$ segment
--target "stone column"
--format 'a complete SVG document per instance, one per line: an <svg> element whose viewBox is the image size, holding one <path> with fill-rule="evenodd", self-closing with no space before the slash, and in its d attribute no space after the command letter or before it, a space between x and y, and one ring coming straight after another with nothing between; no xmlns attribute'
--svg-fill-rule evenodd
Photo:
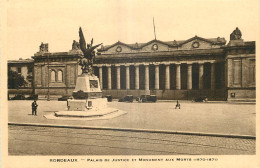
<svg viewBox="0 0 260 168"><path fill-rule="evenodd" d="M170 65L168 64L164 65L166 66L165 73L165 90L169 90L170 88Z"/></svg>
<svg viewBox="0 0 260 168"><path fill-rule="evenodd" d="M159 65L155 65L155 90L159 90Z"/></svg>
<svg viewBox="0 0 260 168"><path fill-rule="evenodd" d="M211 63L211 89L215 89L215 64L213 63Z"/></svg>
<svg viewBox="0 0 260 168"><path fill-rule="evenodd" d="M180 66L182 66L180 64L176 64L176 89L179 90L181 89L181 70Z"/></svg>
<svg viewBox="0 0 260 168"><path fill-rule="evenodd" d="M187 67L187 89L191 90L192 88L192 64L188 64Z"/></svg>
<svg viewBox="0 0 260 168"><path fill-rule="evenodd" d="M97 67L99 68L99 76L100 88L103 89L103 81L102 70L102 66Z"/></svg>
<svg viewBox="0 0 260 168"><path fill-rule="evenodd" d="M107 79L108 83L108 90L111 90L112 89L111 85L112 87L111 82L111 66L108 66L107 69L108 81Z"/></svg>
<svg viewBox="0 0 260 168"><path fill-rule="evenodd" d="M116 66L117 76L117 89L120 90L120 66L118 65Z"/></svg>
<svg viewBox="0 0 260 168"><path fill-rule="evenodd" d="M130 88L130 76L129 65L126 65L126 89L129 90Z"/></svg>
<svg viewBox="0 0 260 168"><path fill-rule="evenodd" d="M204 69L203 71L204 67L203 63L200 63L199 66L199 89L203 89L203 73Z"/></svg>
<svg viewBox="0 0 260 168"><path fill-rule="evenodd" d="M149 90L149 65L145 65L145 90Z"/></svg>
<svg viewBox="0 0 260 168"><path fill-rule="evenodd" d="M139 65L135 65L135 89L138 90L139 90Z"/></svg>

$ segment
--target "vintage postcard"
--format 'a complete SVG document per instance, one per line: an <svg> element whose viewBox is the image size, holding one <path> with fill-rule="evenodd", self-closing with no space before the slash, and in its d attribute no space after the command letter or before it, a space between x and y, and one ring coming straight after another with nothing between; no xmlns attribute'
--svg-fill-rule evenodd
<svg viewBox="0 0 260 168"><path fill-rule="evenodd" d="M257 74L259 46L259 1L255 0L185 0L164 0L160 1L152 0L75 0L1 0L1 167L6 168L87 167L186 167L215 167L260 168L259 145L259 120L257 100Z"/></svg>

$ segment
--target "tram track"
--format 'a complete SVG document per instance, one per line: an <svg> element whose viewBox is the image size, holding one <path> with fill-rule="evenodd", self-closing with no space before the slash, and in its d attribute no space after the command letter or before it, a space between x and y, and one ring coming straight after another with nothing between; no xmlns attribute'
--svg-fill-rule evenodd
<svg viewBox="0 0 260 168"><path fill-rule="evenodd" d="M164 145L173 145L168 143L178 143L179 146L185 146L189 145L207 147L215 147L220 148L238 150L247 151L249 150L240 149L230 148L223 146L210 145L199 143L193 143L180 141L163 139L153 138L136 137L132 136L119 136L111 135L99 134L87 133L88 137L73 136L76 134L77 135L83 135L83 133L70 133L70 135L74 135L69 137L71 138L90 139L101 140L116 141L120 141L120 139L113 139L111 138L124 138L122 139L126 142L131 142L133 141L127 139L134 139L138 140L135 142L140 143L159 144L164 143ZM42 135L37 134L40 133L47 133L50 131L38 131L38 133L26 133L26 135L31 135L46 136L46 134ZM101 138L92 138L88 136L97 136L106 137L110 137L111 139ZM58 137L67 137L68 135L51 135L49 136ZM27 132L31 132L36 131L36 129L32 130L26 130ZM62 132L58 132L58 134L62 134L68 133L64 131ZM153 143L145 141L139 141L141 140L146 140L153 141ZM18 132L14 133L14 132L11 134L19 134Z"/></svg>
<svg viewBox="0 0 260 168"><path fill-rule="evenodd" d="M62 146L81 146L81 148L90 148L93 150L93 154L103 154L101 153L96 153L94 148L101 148L109 151L110 149L121 150L123 154L128 153L138 153L142 154L147 153L154 154L177 155L185 155L212 154L220 153L215 151L221 151L224 153L222 154L231 153L245 154L255 153L255 140L232 138L227 138L184 135L176 135L149 133L134 133L114 131L86 130L82 129L78 130L77 129L59 128L31 127L17 126L11 125L13 126L9 126L9 141L11 145L20 144L25 141L28 144L44 144L43 147L49 144ZM15 154L15 150L8 150L11 151ZM243 140L243 145L240 144ZM224 142L219 142L220 140Z"/></svg>

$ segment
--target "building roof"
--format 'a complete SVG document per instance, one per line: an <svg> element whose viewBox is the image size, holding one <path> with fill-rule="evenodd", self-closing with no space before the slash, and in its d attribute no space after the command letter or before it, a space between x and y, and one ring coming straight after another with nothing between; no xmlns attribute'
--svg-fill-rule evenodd
<svg viewBox="0 0 260 168"><path fill-rule="evenodd" d="M222 55L223 53L223 49L221 48L217 48L213 49L208 49L192 50L194 51L188 50L168 51L157 52L151 53L153 52L144 53L146 52L132 53L125 53L114 55L115 54L99 55L96 58L96 60L106 59L117 58L134 58L141 57L145 58L158 57L165 57L172 56L170 57L183 56L200 55Z"/></svg>
<svg viewBox="0 0 260 168"><path fill-rule="evenodd" d="M205 41L214 45L225 45L226 41L225 38L219 38L221 37L216 38L212 38L206 39L201 37L195 36L191 38L186 40L179 41L173 40L175 41L162 41L155 39L145 43L141 43L127 44L119 41L111 45L102 46L101 49L98 49L99 52L105 51L117 45L123 45L128 47L134 50L135 49L140 49L154 42L158 42L167 45L169 47L179 47L195 39L199 39L200 40Z"/></svg>
<svg viewBox="0 0 260 168"><path fill-rule="evenodd" d="M65 57L77 56L75 57L80 56L84 54L79 50L74 50L76 51L62 52L38 52L34 54L35 55L31 57L33 58L37 57L49 57L47 56L52 57L62 57L60 56Z"/></svg>
<svg viewBox="0 0 260 168"><path fill-rule="evenodd" d="M8 60L8 63L33 63L34 61L34 59L28 59L30 58L26 59L21 59L21 58L18 60Z"/></svg>

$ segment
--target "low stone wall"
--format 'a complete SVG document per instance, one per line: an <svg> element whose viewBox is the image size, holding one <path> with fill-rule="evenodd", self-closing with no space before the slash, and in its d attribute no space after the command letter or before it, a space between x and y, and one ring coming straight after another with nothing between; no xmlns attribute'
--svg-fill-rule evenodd
<svg viewBox="0 0 260 168"><path fill-rule="evenodd" d="M209 90L152 90L147 92L143 90L103 90L103 96L110 95L112 95L113 98L122 98L126 96L127 95L133 95L134 97L135 98L145 94L149 94L156 95L157 97L157 99L166 100L192 100L199 97L204 97L204 96L208 98L208 100L226 100L226 91L225 89L221 89L213 90L207 89Z"/></svg>
<svg viewBox="0 0 260 168"><path fill-rule="evenodd" d="M165 100L192 100L199 97L206 97L210 100L214 100L221 101L225 100L248 99L255 99L256 95L256 91L255 88L249 88L245 89L220 89L212 90L208 89L200 90L153 90L149 91L141 90L103 90L103 96L110 95L114 98L122 98L126 96L127 95L133 95L134 97L135 98L145 94L147 95L149 94L156 95L158 99ZM50 88L50 95L60 96L65 95L72 95L72 93L74 89L72 88L67 89L63 88ZM13 95L18 94L30 95L32 93L32 89L27 88L25 89L10 89L9 88L8 93ZM35 94L42 95L47 95L47 89L35 89ZM235 95L235 97L231 97L233 96L231 94Z"/></svg>
<svg viewBox="0 0 260 168"><path fill-rule="evenodd" d="M150 91L140 90L102 90L102 92L103 96L110 95L112 95L113 98L122 98L126 96L127 95L133 95L134 97L135 98L141 96L141 95L150 94Z"/></svg>
<svg viewBox="0 0 260 168"><path fill-rule="evenodd" d="M192 100L199 97L204 97L204 96L208 98L208 100L223 100L227 100L227 95L230 100L230 96L231 92L235 92L236 98L244 98L242 97L251 98L255 98L255 90L228 90L228 94L225 89L221 89L211 90L209 89L205 90L153 90L149 91L141 90L103 90L102 93L103 96L110 95L112 95L112 97L117 99L125 97L127 95L133 95L135 99L137 97L138 97L142 95L149 95L149 94L158 96L157 97L157 99L164 100ZM63 88L50 88L50 95L55 97L59 97L63 95L72 95L72 93L74 89L70 88L69 89ZM32 93L32 89L10 89L8 90L9 94L22 94L29 95ZM47 95L48 89L35 89L35 94L42 95Z"/></svg>

